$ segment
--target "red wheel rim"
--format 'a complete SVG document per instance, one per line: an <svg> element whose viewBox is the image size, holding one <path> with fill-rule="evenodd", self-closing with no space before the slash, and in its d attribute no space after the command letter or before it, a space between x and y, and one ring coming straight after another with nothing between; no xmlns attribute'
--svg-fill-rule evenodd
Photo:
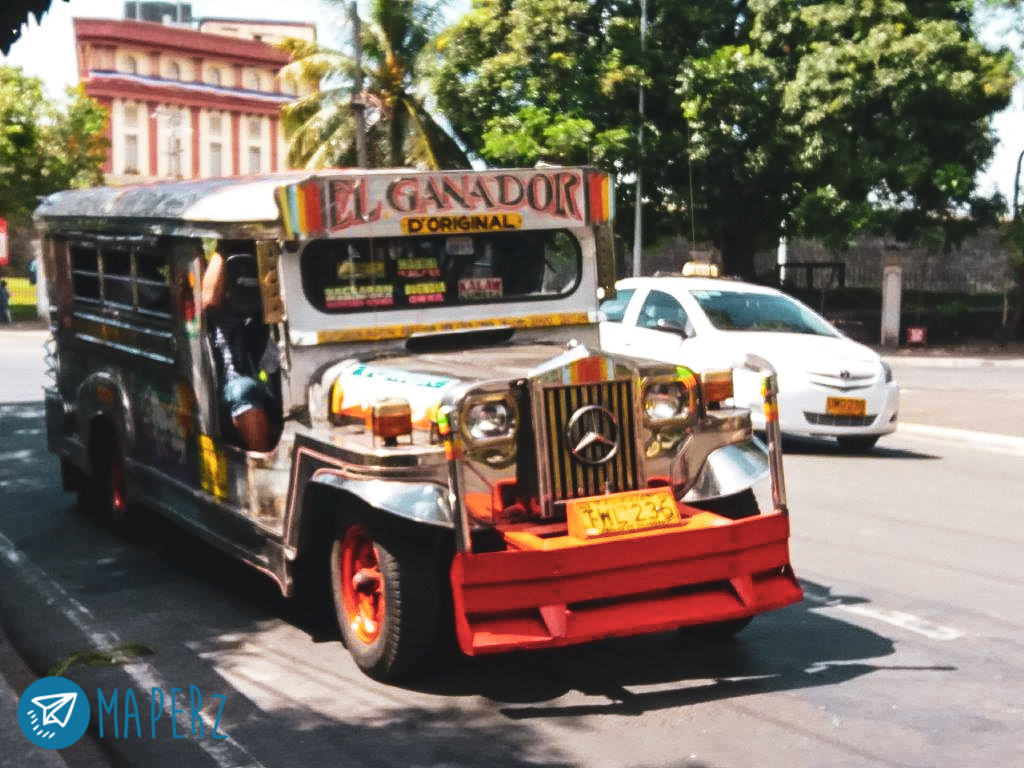
<svg viewBox="0 0 1024 768"><path fill-rule="evenodd" d="M118 513L124 512L127 506L124 485L124 471L122 461L116 456L112 456L110 462L110 503L113 512Z"/></svg>
<svg viewBox="0 0 1024 768"><path fill-rule="evenodd" d="M362 527L353 524L347 531L341 547L339 576L346 622L356 638L366 644L371 644L380 636L385 604L383 589L383 576L381 572L378 555L372 539Z"/></svg>

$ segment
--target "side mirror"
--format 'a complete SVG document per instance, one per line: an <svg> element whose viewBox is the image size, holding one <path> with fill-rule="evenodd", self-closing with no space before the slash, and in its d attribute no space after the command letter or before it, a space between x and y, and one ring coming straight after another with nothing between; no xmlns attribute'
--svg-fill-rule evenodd
<svg viewBox="0 0 1024 768"><path fill-rule="evenodd" d="M685 338L690 338L695 335L690 323L682 323L678 321L669 319L658 319L655 324L659 330L675 333Z"/></svg>

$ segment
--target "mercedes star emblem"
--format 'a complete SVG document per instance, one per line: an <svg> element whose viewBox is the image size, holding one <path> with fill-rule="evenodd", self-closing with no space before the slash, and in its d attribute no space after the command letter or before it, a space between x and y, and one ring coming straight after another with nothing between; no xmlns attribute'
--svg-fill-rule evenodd
<svg viewBox="0 0 1024 768"><path fill-rule="evenodd" d="M606 463L617 454L619 447L619 427L615 416L606 408L595 405L589 405L580 408L571 416L566 428L566 438L570 451L575 458L588 465L598 465Z"/></svg>

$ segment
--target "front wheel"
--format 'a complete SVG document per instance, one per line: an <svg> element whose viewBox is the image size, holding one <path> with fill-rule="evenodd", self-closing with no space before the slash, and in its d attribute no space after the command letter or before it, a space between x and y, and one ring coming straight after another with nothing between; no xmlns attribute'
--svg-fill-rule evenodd
<svg viewBox="0 0 1024 768"><path fill-rule="evenodd" d="M433 649L438 622L439 602L438 580L428 560L423 556L405 551L399 546L386 546L373 538L368 530L359 524L352 524L336 536L331 554L331 575L335 608L343 639L357 666L369 676L382 681L392 681L410 673Z"/></svg>
<svg viewBox="0 0 1024 768"><path fill-rule="evenodd" d="M754 491L749 488L734 494L713 499L688 502L690 506L717 514L731 520L739 520L759 515L760 511Z"/></svg>
<svg viewBox="0 0 1024 768"><path fill-rule="evenodd" d="M701 625L690 626L680 630L683 636L707 643L718 643L728 641L744 629L753 621L753 616L736 619L727 620Z"/></svg>

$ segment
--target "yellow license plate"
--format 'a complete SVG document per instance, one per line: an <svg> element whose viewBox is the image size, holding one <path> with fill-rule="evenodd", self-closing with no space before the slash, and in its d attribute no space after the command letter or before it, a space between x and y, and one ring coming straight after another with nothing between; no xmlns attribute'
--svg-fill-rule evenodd
<svg viewBox="0 0 1024 768"><path fill-rule="evenodd" d="M656 488L647 490L569 500L567 504L568 535L583 539L681 524L681 517L673 495L667 488Z"/></svg>
<svg viewBox="0 0 1024 768"><path fill-rule="evenodd" d="M826 404L826 410L827 414L837 416L848 416L861 417L866 415L866 400L858 398L828 397Z"/></svg>

